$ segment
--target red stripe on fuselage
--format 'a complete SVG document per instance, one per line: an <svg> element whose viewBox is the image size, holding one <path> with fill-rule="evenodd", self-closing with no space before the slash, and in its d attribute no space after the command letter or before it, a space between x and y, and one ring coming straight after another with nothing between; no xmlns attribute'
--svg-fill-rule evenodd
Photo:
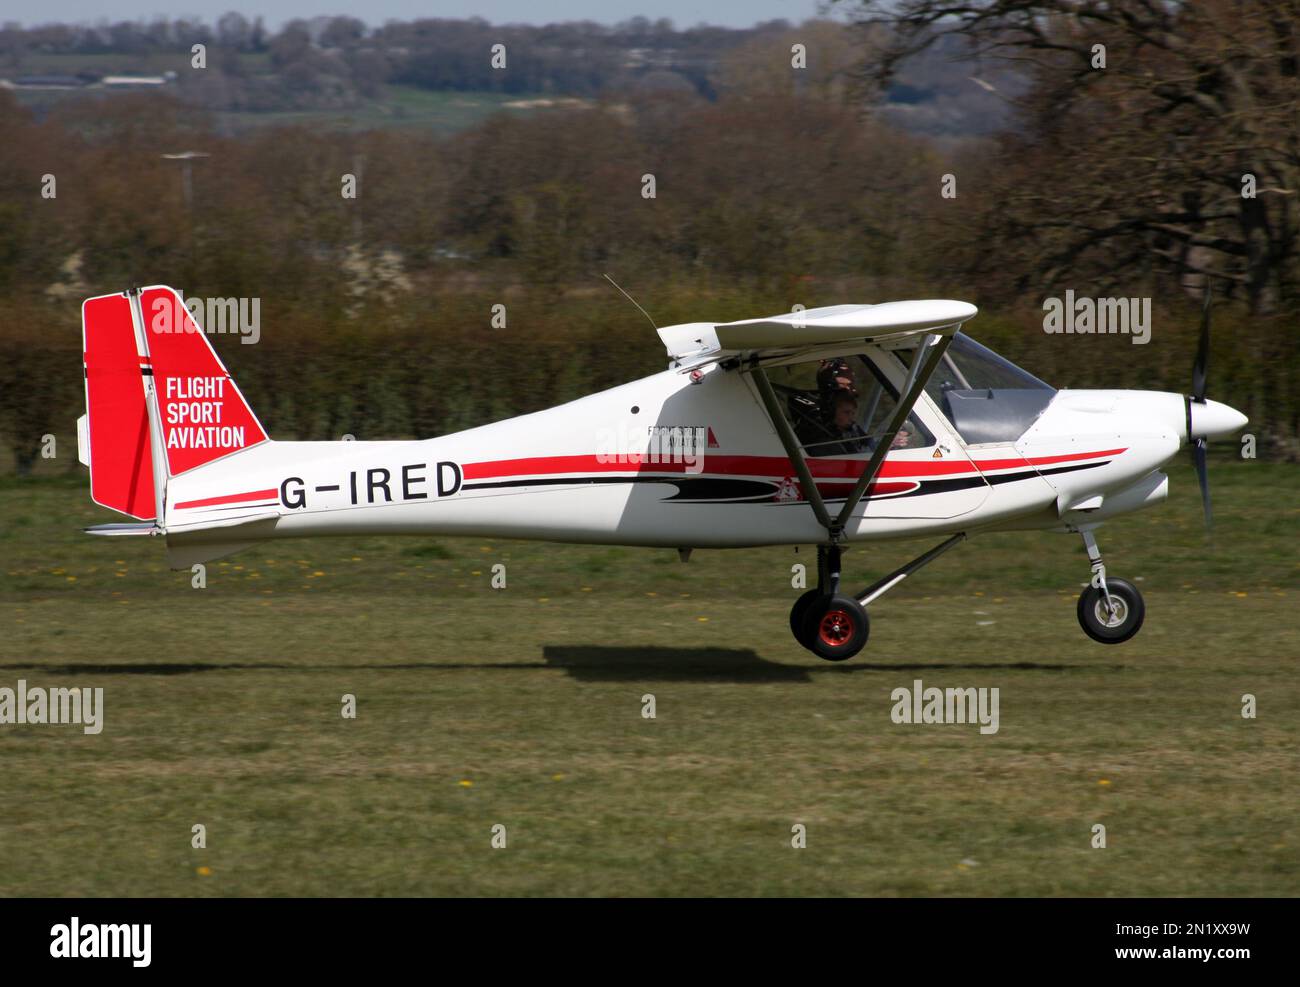
<svg viewBox="0 0 1300 987"><path fill-rule="evenodd" d="M273 489L213 497L178 503L173 506L178 509L182 509L238 503L269 498L278 498L279 492Z"/></svg>
<svg viewBox="0 0 1300 987"><path fill-rule="evenodd" d="M678 474L686 472L686 463L636 463L612 461L593 455L537 457L464 464L464 481L555 474L632 473ZM914 461L885 459L880 472L881 477L944 476L1099 458L1123 453L1124 448L1084 453L1075 453L1043 457L985 460L972 462L964 459ZM788 458L780 457L706 454L703 458L703 472L712 475L783 477L791 475L792 468ZM809 467L815 478L856 480L861 474L866 460L831 459L809 459Z"/></svg>

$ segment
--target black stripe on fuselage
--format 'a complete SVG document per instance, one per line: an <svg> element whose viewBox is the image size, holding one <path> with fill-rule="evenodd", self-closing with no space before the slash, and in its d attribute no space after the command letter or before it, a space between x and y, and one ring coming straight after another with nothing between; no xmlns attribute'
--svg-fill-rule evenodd
<svg viewBox="0 0 1300 987"><path fill-rule="evenodd" d="M462 490L498 489L537 486L583 485L621 483L668 483L677 487L677 492L666 500L679 500L686 497L703 502L730 502L771 499L778 485L770 481L710 477L656 476L587 476L499 481L462 484Z"/></svg>
<svg viewBox="0 0 1300 987"><path fill-rule="evenodd" d="M677 488L676 494L664 499L684 503L759 503L772 501L780 485L777 481L720 478L716 477L639 476L611 476L557 477L466 483L461 490L505 489L538 486L569 486L624 483L643 484L648 483L671 484ZM898 499L942 493L981 486L987 483L992 485L1106 466L1107 460L1038 470L1032 468L1012 473L975 475L942 479L920 480L918 488L904 493L882 495L880 499ZM835 482L850 486L854 481L848 478L833 481L820 477L820 486ZM807 503L802 500L788 500L779 503Z"/></svg>

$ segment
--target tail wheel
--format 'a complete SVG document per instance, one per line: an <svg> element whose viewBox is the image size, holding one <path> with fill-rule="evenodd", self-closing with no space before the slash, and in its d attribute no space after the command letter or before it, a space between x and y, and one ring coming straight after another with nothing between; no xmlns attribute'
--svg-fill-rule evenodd
<svg viewBox="0 0 1300 987"><path fill-rule="evenodd" d="M794 604L790 613L790 625L792 633L798 643L807 648L811 647L810 643L803 630L803 621L809 607L822 595L818 589L812 589L801 595Z"/></svg>
<svg viewBox="0 0 1300 987"><path fill-rule="evenodd" d="M1117 644L1128 640L1136 634L1143 624L1145 613L1144 601L1138 589L1126 580L1110 577L1106 580L1112 606L1108 608L1100 588L1089 586L1080 596L1077 607L1078 620L1085 633L1094 640L1106 644Z"/></svg>
<svg viewBox="0 0 1300 987"><path fill-rule="evenodd" d="M866 610L854 598L837 594L830 597L821 596L809 604L803 616L803 644L821 658L832 661L843 661L856 655L866 644L869 633L869 621Z"/></svg>

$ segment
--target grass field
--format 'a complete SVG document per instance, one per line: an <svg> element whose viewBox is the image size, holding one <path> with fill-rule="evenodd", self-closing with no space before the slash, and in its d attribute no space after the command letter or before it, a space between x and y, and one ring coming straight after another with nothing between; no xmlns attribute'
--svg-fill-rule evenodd
<svg viewBox="0 0 1300 987"><path fill-rule="evenodd" d="M1077 627L1073 605L1088 570L1078 538L1047 534L993 535L967 542L875 605L869 648L845 665L824 664L794 644L787 630L791 564L812 559L789 549L699 553L685 566L670 552L473 540L363 539L282 542L210 565L206 590L165 569L158 544L84 537L80 525L113 518L89 504L84 479L58 478L0 482L0 685L103 687L104 732L88 737L76 726L0 725L0 895L1295 895L1300 877L1300 693L1299 466L1211 462L1218 526L1211 546L1203 540L1194 473L1176 463L1170 503L1101 529L1111 573L1140 582L1149 608L1142 634L1119 648L1092 644ZM935 687L999 687L1001 728L991 737L968 725L894 725L889 692L918 678ZM845 559L851 582L863 585L929 545L904 543L854 550ZM506 564L507 589L490 588L492 564ZM807 826L807 849L790 848L793 824ZM207 849L191 849L191 826L206 825ZM342 694L357 696L357 719L340 716ZM1258 697L1258 719L1241 717L1243 694ZM1107 827L1107 849L1090 848L1095 823ZM491 848L493 825L506 826L508 848ZM655 695L657 718L641 717L644 694Z"/></svg>

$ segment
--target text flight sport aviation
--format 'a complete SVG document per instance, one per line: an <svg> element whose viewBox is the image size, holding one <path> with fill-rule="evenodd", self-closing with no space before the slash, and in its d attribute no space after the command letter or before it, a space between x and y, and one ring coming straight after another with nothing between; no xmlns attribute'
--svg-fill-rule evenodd
<svg viewBox="0 0 1300 987"><path fill-rule="evenodd" d="M1077 607L1082 629L1097 642L1116 643L1132 638L1144 621L1143 599L1133 584L1108 575L1092 532L1110 518L1156 504L1168 495L1164 467L1185 443L1192 443L1209 521L1204 442L1239 431L1246 417L1205 397L1208 294L1191 395L1133 390L1055 390L959 331L978 311L961 301L929 300L834 306L724 324L694 323L658 329L671 363L663 372L552 408L438 438L413 441L271 441L176 291L156 286L88 299L82 306L87 413L79 423L80 459L90 467L92 499L142 522L91 527L92 534L162 536L174 569L219 558L272 538L364 534L469 535L681 549L817 544L817 586L796 601L789 617L796 640L822 658L841 661L859 652L868 638L867 606L957 543L982 531L1051 528L1081 534L1094 574ZM939 535L937 546L856 594L841 587L841 551L849 543Z"/></svg>

